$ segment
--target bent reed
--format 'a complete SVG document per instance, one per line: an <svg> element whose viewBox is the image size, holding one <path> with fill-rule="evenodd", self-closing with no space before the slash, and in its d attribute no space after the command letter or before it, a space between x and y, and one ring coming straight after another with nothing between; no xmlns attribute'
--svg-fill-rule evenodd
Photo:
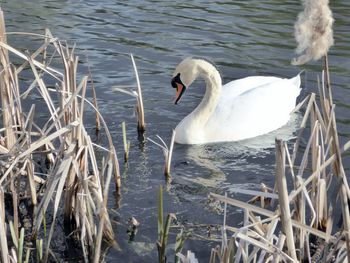
<svg viewBox="0 0 350 263"><path fill-rule="evenodd" d="M43 40L41 46L34 52L22 52L7 43L7 37L3 12L0 8L0 78L2 127L0 137L0 229L1 263L38 261L45 262L59 258L52 245L54 236L60 235L64 232L63 242L69 236L80 245L81 254L86 262L101 262L101 246L103 242L114 244L114 236L107 208L108 190L113 177L118 190L121 186L118 161L110 133L102 117L94 105L85 96L91 82L88 76L83 76L78 82L78 57L74 55L74 47L70 48L67 43L53 36L49 30L42 35L19 33L22 38L33 37ZM84 125L83 119L87 106L93 109L99 117L108 141L106 146L98 145L93 142ZM40 108L38 115L35 101L29 97L39 95ZM28 111L23 110L28 103L33 103ZM49 113L45 120L42 116L42 111ZM97 150L100 157L103 152L103 158L96 158ZM30 81L26 80L28 75L34 78Z"/></svg>

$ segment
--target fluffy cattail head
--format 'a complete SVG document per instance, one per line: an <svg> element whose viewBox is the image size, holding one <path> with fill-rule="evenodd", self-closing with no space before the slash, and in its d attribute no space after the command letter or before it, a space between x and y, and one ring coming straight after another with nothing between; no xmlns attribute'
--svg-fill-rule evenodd
<svg viewBox="0 0 350 263"><path fill-rule="evenodd" d="M299 14L298 19L295 24L295 36L298 46L295 52L300 56L293 59L291 64L300 65L312 60L317 60L328 53L328 49L334 44L332 27L334 20L332 16L332 13L328 5L330 1L326 0L304 0L303 3L304 7L304 11Z"/></svg>

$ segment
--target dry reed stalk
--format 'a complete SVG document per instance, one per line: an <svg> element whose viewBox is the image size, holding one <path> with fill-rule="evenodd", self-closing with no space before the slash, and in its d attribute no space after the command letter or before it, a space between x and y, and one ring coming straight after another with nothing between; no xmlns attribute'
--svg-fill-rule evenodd
<svg viewBox="0 0 350 263"><path fill-rule="evenodd" d="M297 260L294 237L291 220L291 215L289 205L287 185L285 173L285 152L284 145L281 140L276 140L276 180L279 198L279 205L282 224L282 229L287 239L287 243L289 255L294 259L292 260Z"/></svg>
<svg viewBox="0 0 350 263"><path fill-rule="evenodd" d="M95 108L98 109L98 107L96 93L94 82L92 75L91 69L90 66L88 66L89 77L91 84L91 86L93 94L93 103ZM98 111L97 109L96 114L95 120L96 126L96 131L100 131L101 129L101 124L99 114L97 113ZM88 62L88 58L87 56L87 60ZM89 62L87 63L89 64Z"/></svg>
<svg viewBox="0 0 350 263"><path fill-rule="evenodd" d="M113 86L112 88L117 91L124 93L136 98L136 112L138 123L137 127L139 134L141 134L145 131L146 127L145 117L144 114L144 110L142 92L141 86L139 78L138 72L134 58L132 54L130 54L130 55L132 62L135 76L136 80L136 91L132 89L134 89L134 87L119 86Z"/></svg>
<svg viewBox="0 0 350 263"><path fill-rule="evenodd" d="M163 151L164 156L165 160L164 169L164 174L166 177L170 177L170 173L171 165L172 155L175 139L175 134L176 136L175 130L173 130L171 139L170 144L170 146L168 147L162 138L158 135L157 136L158 140L159 138L160 143L158 143L153 140L149 138L146 138L150 141L161 148Z"/></svg>
<svg viewBox="0 0 350 263"><path fill-rule="evenodd" d="M123 137L124 153L124 162L127 162L129 157L130 143L130 141L127 141L126 134L126 127L125 122L122 122L122 129Z"/></svg>
<svg viewBox="0 0 350 263"><path fill-rule="evenodd" d="M99 215L100 219L95 246L94 254L94 258L93 262L96 263L100 262L100 256L102 241L103 236L108 237L113 240L114 240L113 236L114 237L109 218L107 210L108 192L109 187L112 176L113 170L113 164L112 160L109 160L108 164L108 168L106 180L105 187L103 195L103 202L100 203L100 208L99 206L100 213ZM106 234L106 231L110 231L110 233Z"/></svg>
<svg viewBox="0 0 350 263"><path fill-rule="evenodd" d="M209 262L212 263L216 262L217 257L218 258L220 262L231 262L233 259L234 249L235 247L234 242L235 242L234 238L230 238L228 241L226 230L226 221L227 205L225 202L224 209L223 226L221 230L221 237L222 243L221 241L221 246L217 246L211 250L211 254ZM227 194L225 194L225 197L227 197Z"/></svg>
<svg viewBox="0 0 350 263"><path fill-rule="evenodd" d="M138 124L138 131L140 132L144 132L146 127L145 119L144 114L144 109L143 102L142 91L140 82L138 72L134 58L132 54L130 54L134 70L137 86L137 105L136 110L137 108Z"/></svg>
<svg viewBox="0 0 350 263"><path fill-rule="evenodd" d="M13 72L11 72L12 69L10 65L9 60L8 51L4 48L0 48L0 90L1 102L2 108L8 110L3 111L3 124L5 128L5 144L7 149L12 149L16 142L16 137L14 131L12 127L17 125L15 110L13 103L13 94L11 88L11 84ZM7 42L4 16L3 12L0 8L0 40L3 44Z"/></svg>
<svg viewBox="0 0 350 263"><path fill-rule="evenodd" d="M349 202L349 188L346 177L342 162L340 149L337 129L336 124L335 114L333 110L332 118L331 119L333 128L332 130L333 134L334 150L337 158L334 166L332 167L336 175L336 176L340 177L342 183L340 189L340 194L339 192L342 208L343 224L345 239L346 237L347 257L349 263L350 261L350 214L348 200Z"/></svg>
<svg viewBox="0 0 350 263"><path fill-rule="evenodd" d="M22 260L23 251L20 247L23 229L19 235L19 211L17 210L19 202L17 196L29 190L34 208L33 229L25 229L33 232L33 237L41 235L40 231L42 227L46 228L46 212L49 208L53 213L52 222L43 247L43 239L38 239L36 252L38 259L48 261L51 253L50 246L57 220L63 202L65 218L81 243L85 261L94 257L96 262L99 258L102 239L108 242L114 242L114 236L107 209L108 186L113 174L118 188L120 187L119 165L111 137L106 124L97 109L85 98L88 76L84 76L78 84L77 75L78 57L74 57L74 52L56 38L47 30L44 36L45 42L41 47L32 54L24 54L6 43L4 24L1 19L0 36L0 60L1 74L0 78L2 106L2 115L6 116L4 129L6 144L1 146L0 150L8 155L5 166L1 165L3 171L0 181L0 188L12 195L14 214L13 235L18 244L18 250L7 250L4 200L0 197L0 228L2 227L0 238L3 263L8 261L10 257ZM102 122L108 139L108 148L94 144L85 129L83 119L85 104L89 104L96 111ZM39 91L51 116L41 129L35 122L33 105L28 113L23 112L21 102L33 90ZM33 165L34 153L48 156L52 164L44 180L33 174L39 167ZM32 72L35 79L25 92L20 94L18 87L20 82L18 76L28 65ZM95 147L107 153L108 172L104 169L98 170L99 165L95 155ZM62 69L52 69L50 63L55 60L54 56L48 52L50 46L54 48L53 54L58 54L61 60ZM8 51L17 56L24 61L18 68L14 67L8 59ZM45 83L48 78L57 81L56 90L49 89ZM25 178L29 183L23 188L16 187ZM58 104L49 93L53 91L59 98ZM41 196L41 200L37 207L35 206L39 189ZM41 189L37 188L35 181L46 183ZM42 63L36 59L40 54L43 58ZM4 17L0 11L0 19ZM28 260L30 255L27 250Z"/></svg>
<svg viewBox="0 0 350 263"><path fill-rule="evenodd" d="M324 72L324 80L323 82L325 85L328 95L329 102L328 103L329 105L333 105L333 98L332 91L330 83L329 65L328 62L328 54L326 53L323 58L324 58L324 69L323 74Z"/></svg>
<svg viewBox="0 0 350 263"><path fill-rule="evenodd" d="M6 233L6 223L5 219L6 219L5 211L5 207L4 192L1 186L0 188L0 237L1 257L1 261L4 263L10 262L9 261L9 255L7 238Z"/></svg>
<svg viewBox="0 0 350 263"><path fill-rule="evenodd" d="M175 137L176 133L175 130L173 130L171 139L169 149L167 153L166 160L165 169L164 167L164 172L166 176L170 176L171 163L172 159L173 147L174 147Z"/></svg>
<svg viewBox="0 0 350 263"><path fill-rule="evenodd" d="M280 251L284 250L283 249L284 244L285 242L286 236L284 234L280 233L278 239L277 246ZM273 257L273 263L277 263L280 262L280 256L281 255L277 254Z"/></svg>

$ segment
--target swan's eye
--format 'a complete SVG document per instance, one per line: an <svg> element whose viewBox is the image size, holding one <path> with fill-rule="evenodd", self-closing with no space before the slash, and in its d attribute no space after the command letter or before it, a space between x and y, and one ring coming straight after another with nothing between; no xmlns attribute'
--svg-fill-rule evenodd
<svg viewBox="0 0 350 263"><path fill-rule="evenodd" d="M182 84L182 82L180 78L180 73L179 73L174 77L172 79L171 84L173 88L177 88L177 84Z"/></svg>
<svg viewBox="0 0 350 263"><path fill-rule="evenodd" d="M171 84L173 88L177 88L177 85L175 80L173 79L171 82Z"/></svg>

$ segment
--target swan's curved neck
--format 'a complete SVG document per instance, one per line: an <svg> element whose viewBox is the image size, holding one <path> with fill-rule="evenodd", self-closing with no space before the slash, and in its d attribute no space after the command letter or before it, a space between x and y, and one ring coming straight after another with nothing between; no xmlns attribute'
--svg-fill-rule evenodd
<svg viewBox="0 0 350 263"><path fill-rule="evenodd" d="M200 61L202 62L198 62L198 77L204 78L206 85L206 89L205 94L201 102L196 108L190 115L191 121L197 126L204 126L212 115L218 103L221 93L222 81L219 73L214 66L205 61Z"/></svg>

